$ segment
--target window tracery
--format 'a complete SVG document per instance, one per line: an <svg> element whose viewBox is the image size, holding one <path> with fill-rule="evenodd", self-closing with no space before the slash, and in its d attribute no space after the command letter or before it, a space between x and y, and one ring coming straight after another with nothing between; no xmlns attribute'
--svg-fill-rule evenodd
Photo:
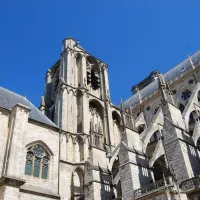
<svg viewBox="0 0 200 200"><path fill-rule="evenodd" d="M181 99L185 101L189 100L190 97L192 93L189 89L187 89L183 91L181 95Z"/></svg>
<svg viewBox="0 0 200 200"><path fill-rule="evenodd" d="M44 179L47 179L48 175L48 173L50 157L45 149L39 143L28 148L27 151L25 167L25 174Z"/></svg>
<svg viewBox="0 0 200 200"><path fill-rule="evenodd" d="M99 109L99 105L93 102L90 102L89 108L90 120L90 127L91 141L91 145L93 145L99 148L102 148L103 144L103 114L100 108Z"/></svg>

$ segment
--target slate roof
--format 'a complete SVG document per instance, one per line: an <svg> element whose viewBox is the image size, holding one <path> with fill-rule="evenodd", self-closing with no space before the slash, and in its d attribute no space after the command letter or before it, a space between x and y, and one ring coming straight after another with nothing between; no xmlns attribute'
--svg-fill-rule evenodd
<svg viewBox="0 0 200 200"><path fill-rule="evenodd" d="M1 87L0 88L0 107L2 107L6 109L10 110L18 103L30 108L31 110L29 116L29 118L40 122L54 127L58 128L56 124L55 124L48 118L37 108L32 104L29 100L22 96L13 92Z"/></svg>
<svg viewBox="0 0 200 200"><path fill-rule="evenodd" d="M188 70L190 67L191 69L191 64L189 58L188 58L170 70L166 73L164 75L165 79L169 81L171 80L180 74L181 74L181 72ZM154 81L141 90L140 91L141 98L143 98L158 89L158 81L156 80ZM127 108L128 108L134 104L139 101L139 95L136 93L124 102L124 107ZM197 52L191 56L190 57L192 61L194 64L198 61L200 61L200 51Z"/></svg>

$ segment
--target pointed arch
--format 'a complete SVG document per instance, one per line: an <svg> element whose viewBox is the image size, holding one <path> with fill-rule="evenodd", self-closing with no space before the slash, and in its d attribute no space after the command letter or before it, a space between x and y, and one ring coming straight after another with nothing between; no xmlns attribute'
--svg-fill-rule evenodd
<svg viewBox="0 0 200 200"><path fill-rule="evenodd" d="M25 174L31 176L38 178L47 179L49 174L50 156L50 155L46 148L44 146L46 145L41 145L41 143L34 143L30 146L27 146L26 160L25 165Z"/></svg>
<svg viewBox="0 0 200 200"><path fill-rule="evenodd" d="M74 198L78 197L77 198L83 197L83 193L84 179L84 173L82 169L83 168L77 167L72 174L71 189L72 187L71 193L72 191L72 197Z"/></svg>
<svg viewBox="0 0 200 200"><path fill-rule="evenodd" d="M99 113L100 113L102 118L103 118L104 114L104 108L101 103L97 100L95 99L91 99L89 102L89 107L93 107L98 109Z"/></svg>
<svg viewBox="0 0 200 200"><path fill-rule="evenodd" d="M50 148L44 141L40 140L36 140L32 142L31 142L24 146L27 148L29 148L31 146L38 144L42 145L49 154L50 155L54 156L52 155L54 155L51 149Z"/></svg>
<svg viewBox="0 0 200 200"><path fill-rule="evenodd" d="M163 155L162 155L154 162L153 169L154 179L155 181L159 181L159 180L163 179L163 175L164 173L165 177L168 177L169 176L168 172L169 173L167 169L167 165L165 160L165 156Z"/></svg>
<svg viewBox="0 0 200 200"><path fill-rule="evenodd" d="M88 64L87 69L87 82L88 84L92 83L91 84L92 89L97 90L99 87L100 89L100 70L98 62L95 58L91 56L87 56L86 59Z"/></svg>
<svg viewBox="0 0 200 200"><path fill-rule="evenodd" d="M97 147L98 148L103 148L103 140L105 136L104 135L104 122L105 124L104 118L104 114L103 107L98 101L93 99L94 100L90 100L89 104L89 108L90 124L91 144L92 145Z"/></svg>
<svg viewBox="0 0 200 200"><path fill-rule="evenodd" d="M113 130L113 134L114 144L117 145L120 143L121 137L120 127L121 123L121 118L119 114L115 111L113 111L112 114Z"/></svg>

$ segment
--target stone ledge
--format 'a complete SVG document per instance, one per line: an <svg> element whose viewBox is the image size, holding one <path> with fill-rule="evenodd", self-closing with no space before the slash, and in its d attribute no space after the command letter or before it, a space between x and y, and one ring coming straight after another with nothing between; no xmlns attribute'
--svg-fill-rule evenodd
<svg viewBox="0 0 200 200"><path fill-rule="evenodd" d="M26 182L25 180L16 178L15 177L3 176L5 177L1 177L0 180L0 187L4 185L13 187L17 187L18 188Z"/></svg>
<svg viewBox="0 0 200 200"><path fill-rule="evenodd" d="M36 187L32 186L28 185L30 186L27 186L20 188L20 192L26 193L29 194L37 195L39 196L46 197L54 199L60 199L60 196L57 194L52 193L47 190L46 190L43 188Z"/></svg>

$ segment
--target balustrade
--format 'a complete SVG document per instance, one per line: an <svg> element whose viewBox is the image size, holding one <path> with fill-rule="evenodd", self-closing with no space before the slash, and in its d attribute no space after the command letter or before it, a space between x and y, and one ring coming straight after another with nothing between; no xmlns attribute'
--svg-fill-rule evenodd
<svg viewBox="0 0 200 200"><path fill-rule="evenodd" d="M169 178L164 179L166 180L162 179L153 183L147 185L143 187L136 190L135 189L134 196L135 194L135 198L139 197L148 193L154 192L155 190L164 189L162 188L167 187L171 185L172 185L171 182L171 177L167 177Z"/></svg>
<svg viewBox="0 0 200 200"><path fill-rule="evenodd" d="M200 188L200 176L199 176L192 178L182 182L180 186L181 189L185 191L186 191L194 189Z"/></svg>

